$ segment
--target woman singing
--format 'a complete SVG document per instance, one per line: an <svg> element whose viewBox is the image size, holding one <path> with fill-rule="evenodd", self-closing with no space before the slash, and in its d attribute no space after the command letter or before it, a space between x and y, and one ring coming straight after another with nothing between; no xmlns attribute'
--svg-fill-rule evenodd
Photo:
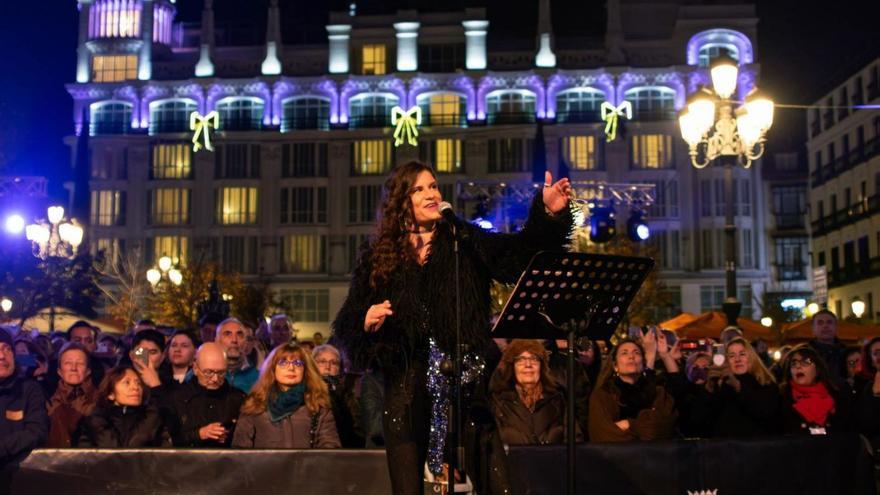
<svg viewBox="0 0 880 495"><path fill-rule="evenodd" d="M446 439L437 437L436 431L447 431L438 414L437 403L444 394L435 389L442 380L436 365L438 358L453 354L455 338L455 285L453 228L441 220L439 205L442 200L434 172L429 166L418 162L410 162L395 168L385 182L377 229L368 245L362 249L347 298L333 324L335 337L342 342L353 360L362 367L371 361L381 367L385 377L384 433L390 474L394 494L414 495L422 492L423 468L427 459L432 472L443 454L435 448ZM546 172L544 186L532 203L528 219L521 231L515 234L491 234L467 223L459 227L461 314L462 341L469 356L462 370L474 384L492 371L480 373L480 362L489 346L490 288L492 279L508 283L514 283L533 255L541 250L562 250L569 240L573 224L569 203L571 188L567 177L553 184L551 174ZM475 460L471 454L467 463L470 468Z"/></svg>

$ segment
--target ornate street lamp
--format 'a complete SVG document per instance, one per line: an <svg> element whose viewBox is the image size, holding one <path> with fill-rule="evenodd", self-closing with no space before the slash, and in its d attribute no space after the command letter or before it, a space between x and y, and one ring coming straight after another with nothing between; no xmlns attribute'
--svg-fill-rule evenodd
<svg viewBox="0 0 880 495"><path fill-rule="evenodd" d="M736 274L736 254L733 191L733 168L738 164L746 168L763 155L766 131L772 126L774 103L756 88L751 91L743 103L731 99L735 92L738 78L737 62L725 53L713 60L710 69L713 89L702 88L688 98L686 106L679 116L679 121L682 138L687 142L692 165L701 170L717 159L724 165L724 176L726 207L725 236L726 240L726 298L723 308L730 324L734 326L742 305L737 299Z"/></svg>
<svg viewBox="0 0 880 495"><path fill-rule="evenodd" d="M851 303L851 309L853 314L857 319L862 317L865 312L866 308L865 302L863 301L857 296Z"/></svg>
<svg viewBox="0 0 880 495"><path fill-rule="evenodd" d="M150 268L146 273L146 277L150 284L155 289L162 280L166 279L172 284L176 286L182 285L183 277L182 272L173 266L173 260L167 256L162 256L157 263L157 267Z"/></svg>

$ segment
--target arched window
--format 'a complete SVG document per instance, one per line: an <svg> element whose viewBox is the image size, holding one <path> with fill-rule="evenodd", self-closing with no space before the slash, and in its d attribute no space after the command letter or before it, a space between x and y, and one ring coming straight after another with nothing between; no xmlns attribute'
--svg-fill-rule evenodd
<svg viewBox="0 0 880 495"><path fill-rule="evenodd" d="M91 136L100 135L125 134L131 131L132 111L132 104L126 102L114 101L94 103L90 108L90 127L89 131Z"/></svg>
<svg viewBox="0 0 880 495"><path fill-rule="evenodd" d="M218 101L216 105L216 109L219 114L219 129L229 131L260 130L262 126L264 107L263 101L257 98L251 97L229 97Z"/></svg>
<svg viewBox="0 0 880 495"><path fill-rule="evenodd" d="M699 67L709 67L712 61L723 53L725 53L735 60L739 61L739 53L738 49L735 45L728 43L708 43L701 46L698 52L698 63Z"/></svg>
<svg viewBox="0 0 880 495"><path fill-rule="evenodd" d="M602 91L592 88L574 88L559 93L556 98L556 112L557 122L563 123L568 122L597 122L601 120L601 105L605 100L605 95Z"/></svg>
<svg viewBox="0 0 880 495"><path fill-rule="evenodd" d="M353 97L350 101L349 128L378 127L386 127L391 126L391 112L394 106L397 106L399 99L395 96L390 94L372 93Z"/></svg>
<svg viewBox="0 0 880 495"><path fill-rule="evenodd" d="M417 102L422 112L422 125L439 126L466 127L467 121L466 98L456 93L446 92L437 92L418 96Z"/></svg>
<svg viewBox="0 0 880 495"><path fill-rule="evenodd" d="M152 135L160 133L166 133L189 132L189 127L190 115L197 110L197 105L193 100L183 99L178 99L174 100L164 100L150 103L150 118L149 133Z"/></svg>
<svg viewBox="0 0 880 495"><path fill-rule="evenodd" d="M536 98L535 94L530 91L524 90L505 90L490 93L487 97L486 105L487 107L487 123L492 124L533 123L535 120L535 108Z"/></svg>
<svg viewBox="0 0 880 495"><path fill-rule="evenodd" d="M283 101L283 117L281 123L281 132L286 132L296 129L318 129L325 130L329 129L329 100L323 98L309 97L295 97Z"/></svg>
<svg viewBox="0 0 880 495"><path fill-rule="evenodd" d="M634 88L626 91L624 96L625 100L630 101L633 108L633 118L639 120L670 120L675 118L675 91L670 88L655 86L648 86Z"/></svg>

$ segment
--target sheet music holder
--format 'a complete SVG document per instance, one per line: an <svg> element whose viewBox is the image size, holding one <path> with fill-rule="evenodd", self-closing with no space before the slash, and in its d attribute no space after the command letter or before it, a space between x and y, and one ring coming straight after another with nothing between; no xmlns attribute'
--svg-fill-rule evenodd
<svg viewBox="0 0 880 495"><path fill-rule="evenodd" d="M551 252L543 251L535 255L521 276L493 327L491 334L493 338L554 339L568 338L566 389L567 494L576 494L575 414L574 401L575 338L581 334L597 340L608 340L624 316L629 305L655 264L650 258L580 253Z"/></svg>

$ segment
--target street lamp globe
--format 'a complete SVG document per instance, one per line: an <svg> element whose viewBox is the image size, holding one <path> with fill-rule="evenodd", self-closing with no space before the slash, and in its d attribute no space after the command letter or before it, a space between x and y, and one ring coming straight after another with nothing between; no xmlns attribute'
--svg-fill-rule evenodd
<svg viewBox="0 0 880 495"><path fill-rule="evenodd" d="M59 235L62 240L68 243L76 250L81 243L83 238L83 229L79 226L72 223L64 223L59 226Z"/></svg>
<svg viewBox="0 0 880 495"><path fill-rule="evenodd" d="M762 326L770 328L773 324L773 321L771 317L766 316L762 318L761 318L760 322Z"/></svg>
<svg viewBox="0 0 880 495"><path fill-rule="evenodd" d="M50 223L54 224L58 224L63 220L64 214L64 208L60 206L53 206L48 208L47 213L48 219Z"/></svg>
<svg viewBox="0 0 880 495"><path fill-rule="evenodd" d="M0 302L0 308L3 312L7 313L11 310L13 306L13 302L11 299L7 298L3 298Z"/></svg>
<svg viewBox="0 0 880 495"><path fill-rule="evenodd" d="M171 268L173 263L171 258L167 256L162 256L158 261L159 269L163 272L168 272Z"/></svg>
<svg viewBox="0 0 880 495"><path fill-rule="evenodd" d="M696 132L698 131L701 136L710 130L714 123L716 110L714 97L705 87L701 89L689 97L687 103L687 111L692 117Z"/></svg>
<svg viewBox="0 0 880 495"><path fill-rule="evenodd" d="M147 270L146 277L150 284L154 286L161 280L161 275L160 271L154 268L150 268L152 269Z"/></svg>
<svg viewBox="0 0 880 495"><path fill-rule="evenodd" d="M738 74L738 66L736 61L725 52L714 59L710 66L710 72L714 91L721 99L728 99L734 92L737 84Z"/></svg>
<svg viewBox="0 0 880 495"><path fill-rule="evenodd" d="M183 280L183 276L180 270L176 269L170 269L168 272L168 277L172 284L179 286Z"/></svg>
<svg viewBox="0 0 880 495"><path fill-rule="evenodd" d="M810 317L811 317L818 312L820 308L819 307L818 303L813 302L809 304L808 304L806 308L806 315Z"/></svg>
<svg viewBox="0 0 880 495"><path fill-rule="evenodd" d="M42 247L49 241L51 233L47 226L40 224L31 224L26 227L26 238Z"/></svg>
<svg viewBox="0 0 880 495"><path fill-rule="evenodd" d="M852 312L857 318L861 318L865 312L866 306L864 302L858 296L852 301L851 306Z"/></svg>
<svg viewBox="0 0 880 495"><path fill-rule="evenodd" d="M775 104L766 94L755 88L746 96L745 107L748 113L762 131L766 131L772 126L774 115Z"/></svg>

